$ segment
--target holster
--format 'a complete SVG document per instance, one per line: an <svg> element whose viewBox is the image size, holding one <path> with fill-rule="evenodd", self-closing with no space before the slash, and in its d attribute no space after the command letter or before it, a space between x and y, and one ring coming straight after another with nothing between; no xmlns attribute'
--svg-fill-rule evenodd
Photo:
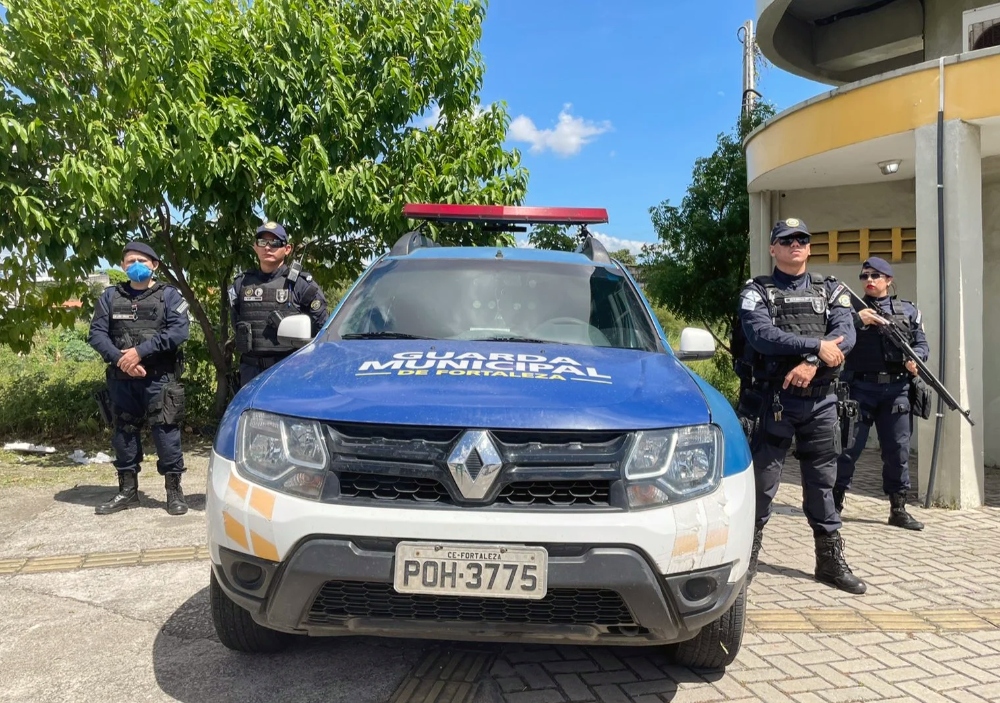
<svg viewBox="0 0 1000 703"><path fill-rule="evenodd" d="M237 322L235 326L235 350L242 354L253 351L253 337L251 323L245 322Z"/></svg>
<svg viewBox="0 0 1000 703"><path fill-rule="evenodd" d="M277 330L281 322L286 315L281 310L273 310L268 316L266 322L267 326Z"/></svg>
<svg viewBox="0 0 1000 703"><path fill-rule="evenodd" d="M911 411L914 415L923 419L929 419L932 413L931 402L931 391L921 378L915 376L910 380L909 396Z"/></svg>
<svg viewBox="0 0 1000 703"><path fill-rule="evenodd" d="M763 390L744 385L740 392L736 409L736 413L752 450L756 447L762 434L762 420L766 397Z"/></svg>
<svg viewBox="0 0 1000 703"><path fill-rule="evenodd" d="M150 425L175 425L185 418L185 395L182 383L176 380L171 380L163 385L159 395L149 409Z"/></svg>
<svg viewBox="0 0 1000 703"><path fill-rule="evenodd" d="M837 398L837 412L840 425L840 433L841 451L852 447L856 438L857 426L860 416L860 402L850 399L850 387L847 383L836 382L834 388Z"/></svg>
<svg viewBox="0 0 1000 703"><path fill-rule="evenodd" d="M100 417L103 423L108 427L112 427L114 423L114 417L109 389L104 387L94 393L93 396L97 404Z"/></svg>

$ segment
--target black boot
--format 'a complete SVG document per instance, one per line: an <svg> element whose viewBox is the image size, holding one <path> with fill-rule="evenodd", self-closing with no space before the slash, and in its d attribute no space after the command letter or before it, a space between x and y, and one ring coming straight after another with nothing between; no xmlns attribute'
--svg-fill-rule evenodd
<svg viewBox="0 0 1000 703"><path fill-rule="evenodd" d="M842 513L844 504L846 489L834 487L833 490L833 497L836 511L838 515Z"/></svg>
<svg viewBox="0 0 1000 703"><path fill-rule="evenodd" d="M853 574L844 557L844 543L838 531L828 534L815 536L816 558L816 565L815 576L816 580L833 586L841 590L855 594L864 594L867 589L866 584Z"/></svg>
<svg viewBox="0 0 1000 703"><path fill-rule="evenodd" d="M167 503L167 512L171 515L182 515L186 513L188 509L181 487L181 474L177 473L167 473L165 476L165 483Z"/></svg>
<svg viewBox="0 0 1000 703"><path fill-rule="evenodd" d="M140 506L137 489L137 471L127 470L118 472L119 492L111 500L96 507L94 512L99 515L105 515L115 513L127 509Z"/></svg>
<svg viewBox="0 0 1000 703"><path fill-rule="evenodd" d="M748 563L747 582L749 584L757 574L759 554L762 546L763 526L755 526L754 530L754 534L750 559Z"/></svg>
<svg viewBox="0 0 1000 703"><path fill-rule="evenodd" d="M906 510L906 503L907 495L906 491L889 494L891 509L887 524L905 529L918 531L924 529L924 524L913 518Z"/></svg>

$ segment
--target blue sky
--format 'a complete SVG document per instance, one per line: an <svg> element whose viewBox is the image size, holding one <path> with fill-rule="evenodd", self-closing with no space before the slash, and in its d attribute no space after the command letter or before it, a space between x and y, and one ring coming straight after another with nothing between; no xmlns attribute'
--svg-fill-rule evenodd
<svg viewBox="0 0 1000 703"><path fill-rule="evenodd" d="M610 237L641 242L656 240L647 210L667 198L677 205L684 196L695 158L712 153L717 134L733 128L741 107L742 47L736 32L747 19L755 19L752 0L491 0L480 46L486 65L482 102L506 101L512 121L508 144L519 148L530 175L526 205L607 207L610 223L597 229ZM757 89L781 110L829 88L768 66Z"/></svg>

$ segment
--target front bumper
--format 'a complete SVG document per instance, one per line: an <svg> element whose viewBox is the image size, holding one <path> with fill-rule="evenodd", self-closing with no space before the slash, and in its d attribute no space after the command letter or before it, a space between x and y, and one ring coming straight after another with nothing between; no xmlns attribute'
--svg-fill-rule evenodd
<svg viewBox="0 0 1000 703"><path fill-rule="evenodd" d="M475 600L464 596L407 596L391 593L395 541L325 537L306 538L284 563L274 563L224 548L220 549L220 563L212 563L219 583L230 598L250 612L257 623L275 630L319 636L342 635L368 635L487 641L566 642L635 645L679 642L695 636L701 628L719 618L731 606L743 586L745 575L730 582L731 564L669 576L658 576L643 555L629 547L545 545L549 551L548 587L550 602L516 602L490 599L480 617L468 619ZM331 590L352 594L333 603L326 595ZM603 611L596 611L595 598L606 604ZM625 608L609 606L616 602L615 593Z"/></svg>

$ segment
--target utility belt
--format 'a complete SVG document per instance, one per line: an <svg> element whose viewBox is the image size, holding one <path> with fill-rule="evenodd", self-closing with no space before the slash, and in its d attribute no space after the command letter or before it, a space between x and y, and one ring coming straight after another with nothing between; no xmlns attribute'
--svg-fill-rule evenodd
<svg viewBox="0 0 1000 703"><path fill-rule="evenodd" d="M258 355L242 354L240 358L240 364L244 364L249 365L261 370L269 369L283 359L289 356L291 352L273 355L259 356Z"/></svg>
<svg viewBox="0 0 1000 703"><path fill-rule="evenodd" d="M147 366L140 361L140 365L145 369L146 375L142 377L135 377L123 371L114 365L108 365L108 371L107 378L119 381L147 381L153 379L169 382L179 381L182 374L183 365L179 363L175 363L168 366L162 365Z"/></svg>
<svg viewBox="0 0 1000 703"><path fill-rule="evenodd" d="M863 382L883 385L895 383L909 380L912 376L907 371L893 372L857 372L844 370L840 378L845 382Z"/></svg>
<svg viewBox="0 0 1000 703"><path fill-rule="evenodd" d="M741 388L736 410L737 415L750 444L752 451L756 451L762 441L766 441L770 434L762 431L769 414L775 422L782 422L783 408L780 399L782 393L790 393L797 397L823 397L832 393L838 398L836 406L840 431L836 436L838 454L853 444L860 415L860 406L858 402L850 399L849 384L833 381L815 388L795 389L781 389L781 383L771 382L758 382Z"/></svg>
<svg viewBox="0 0 1000 703"><path fill-rule="evenodd" d="M752 389L765 394L771 393L780 394L786 394L794 397L805 398L818 398L825 397L833 392L833 388L835 384L832 379L819 385L810 385L805 387L791 386L787 388L781 388L784 382L784 378L777 380L770 380L756 381L751 385Z"/></svg>

